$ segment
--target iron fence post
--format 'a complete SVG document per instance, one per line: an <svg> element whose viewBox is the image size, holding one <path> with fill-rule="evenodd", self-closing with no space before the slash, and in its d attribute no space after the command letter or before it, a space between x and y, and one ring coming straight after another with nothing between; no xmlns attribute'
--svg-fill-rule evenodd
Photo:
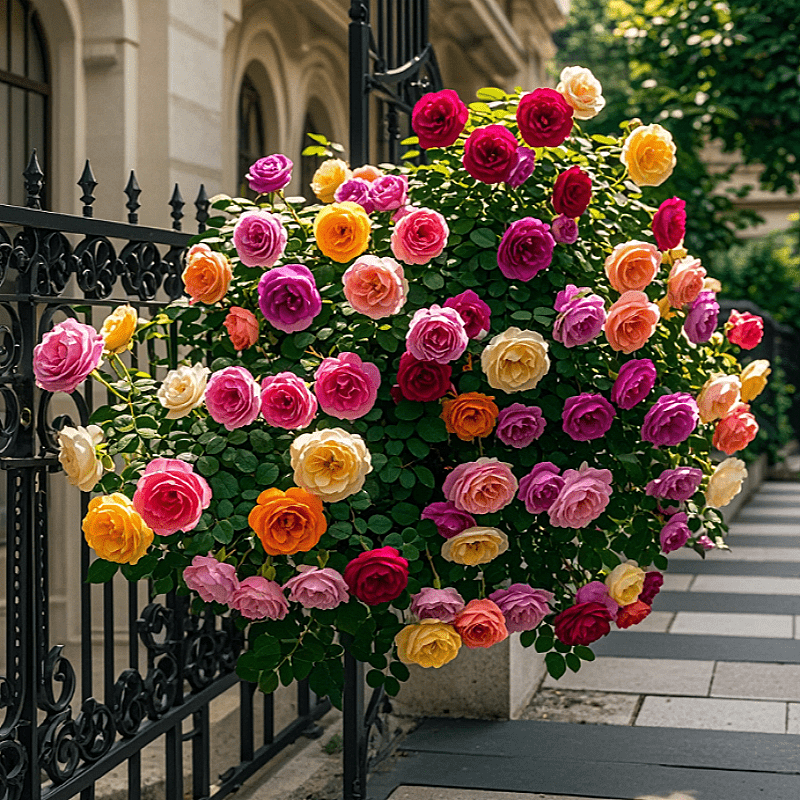
<svg viewBox="0 0 800 800"><path fill-rule="evenodd" d="M352 0L349 15L351 21L349 25L349 105L350 109L349 132L350 164L354 167L366 164L369 157L368 133L369 129L369 101L368 82L370 74L369 54L370 38L369 15L369 0Z"/></svg>
<svg viewBox="0 0 800 800"><path fill-rule="evenodd" d="M345 644L343 702L343 800L366 800L366 776L367 746L364 719L364 701L363 664L352 656Z"/></svg>

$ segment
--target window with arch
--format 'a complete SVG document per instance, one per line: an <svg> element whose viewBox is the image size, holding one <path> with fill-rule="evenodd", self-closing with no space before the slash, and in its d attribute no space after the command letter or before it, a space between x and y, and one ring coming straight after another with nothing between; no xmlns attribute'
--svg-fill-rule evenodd
<svg viewBox="0 0 800 800"><path fill-rule="evenodd" d="M251 164L266 155L265 148L264 120L261 96L252 79L245 73L242 82L239 96L238 115L238 142L237 179L239 183L240 196L253 198L257 195L248 186L245 176Z"/></svg>
<svg viewBox="0 0 800 800"><path fill-rule="evenodd" d="M321 103L313 98L305 115L301 145L301 151L310 145L316 144L307 134L323 134L330 142L333 138L332 127L328 115ZM314 174L319 166L325 159L319 156L300 156L299 161L301 168L301 180L300 193L313 203L317 201L310 187Z"/></svg>
<svg viewBox="0 0 800 800"><path fill-rule="evenodd" d="M0 203L24 205L25 196L22 174L34 147L43 170L47 175L49 162L49 119L50 75L47 43L39 17L29 0L0 0L0 119L5 118L0 124Z"/></svg>

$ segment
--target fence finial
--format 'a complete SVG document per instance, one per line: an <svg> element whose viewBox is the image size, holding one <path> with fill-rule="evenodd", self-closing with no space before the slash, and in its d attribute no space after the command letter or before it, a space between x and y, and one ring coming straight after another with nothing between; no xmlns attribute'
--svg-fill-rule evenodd
<svg viewBox="0 0 800 800"><path fill-rule="evenodd" d="M33 148L30 159L26 168L23 173L25 179L26 201L26 206L29 208L41 209L41 193L44 182L44 175L38 161L36 148Z"/></svg>
<svg viewBox="0 0 800 800"><path fill-rule="evenodd" d="M129 199L125 206L129 209L128 220L130 224L138 224L138 214L137 212L141 205L138 201L141 190L135 176L135 172L131 170L130 176L124 191Z"/></svg>
<svg viewBox="0 0 800 800"><path fill-rule="evenodd" d="M204 184L201 183L197 197L194 203L197 210L196 216L195 218L198 224L198 232L203 232L206 228L205 224L209 217L209 199Z"/></svg>
<svg viewBox="0 0 800 800"><path fill-rule="evenodd" d="M185 204L179 188L179 185L176 181L174 188L169 204L172 208L171 216L173 220L172 229L178 231L182 230L181 221L184 215L182 210Z"/></svg>
<svg viewBox="0 0 800 800"><path fill-rule="evenodd" d="M95 201L94 190L98 184L94 176L90 165L90 161L87 159L82 173L77 185L83 190L83 194L80 198L83 204L83 208L82 213L84 217L93 217L93 212L92 205Z"/></svg>

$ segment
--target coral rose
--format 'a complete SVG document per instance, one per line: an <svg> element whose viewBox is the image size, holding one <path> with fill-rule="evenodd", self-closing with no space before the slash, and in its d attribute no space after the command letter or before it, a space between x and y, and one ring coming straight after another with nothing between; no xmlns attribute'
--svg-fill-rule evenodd
<svg viewBox="0 0 800 800"><path fill-rule="evenodd" d="M370 220L364 208L357 203L347 201L323 207L318 213L313 224L313 232L317 245L324 255L339 263L344 263L362 254L367 248L371 231Z"/></svg>
<svg viewBox="0 0 800 800"><path fill-rule="evenodd" d="M406 589L408 582L408 561L402 557L396 548L387 546L361 553L346 565L344 578L351 593L360 600L368 605L375 605L394 600Z"/></svg>
<svg viewBox="0 0 800 800"><path fill-rule="evenodd" d="M670 133L658 124L636 127L626 139L619 158L626 167L633 182L640 186L659 186L671 175L676 163L676 148Z"/></svg>
<svg viewBox="0 0 800 800"><path fill-rule="evenodd" d="M470 648L486 648L498 643L508 637L508 631L503 613L496 603L488 599L475 599L470 601L455 619L454 626L461 638L464 645Z"/></svg>
<svg viewBox="0 0 800 800"><path fill-rule="evenodd" d="M121 493L114 493L110 495L93 498L89 503L88 510L82 524L82 528L87 544L104 560L122 564L136 564L146 552L155 537L153 531L134 508L131 500Z"/></svg>
<svg viewBox="0 0 800 800"><path fill-rule="evenodd" d="M102 356L104 345L103 339L91 325L83 324L68 318L43 335L41 342L34 347L33 360L33 370L37 386L49 392L61 391L71 393L99 366Z"/></svg>
<svg viewBox="0 0 800 800"><path fill-rule="evenodd" d="M717 465L709 480L705 493L706 504L713 507L721 508L729 504L741 490L742 485L748 474L744 461L736 458L727 458Z"/></svg>
<svg viewBox="0 0 800 800"><path fill-rule="evenodd" d="M509 545L507 535L496 528L477 526L468 529L446 540L442 545L441 556L446 560L454 563L471 566L488 563L507 550Z"/></svg>
<svg viewBox="0 0 800 800"><path fill-rule="evenodd" d="M194 304L199 302L210 305L222 300L227 293L232 277L232 271L230 262L224 254L212 250L208 245L200 243L191 247L186 255L186 265L181 277L184 283L186 291L190 297L190 304Z"/></svg>
<svg viewBox="0 0 800 800"><path fill-rule="evenodd" d="M374 183L378 179L384 176L384 174L378 167L371 165L364 165L351 171L354 178L360 178L365 180L370 183Z"/></svg>
<svg viewBox="0 0 800 800"><path fill-rule="evenodd" d="M592 185L591 178L578 166L574 166L559 174L553 188L552 204L556 213L573 219L581 216L588 208L592 194Z"/></svg>
<svg viewBox="0 0 800 800"><path fill-rule="evenodd" d="M426 668L440 668L457 657L461 644L461 638L453 626L437 619L422 619L419 623L407 625L396 634L395 641L398 659L406 664L413 663Z"/></svg>
<svg viewBox="0 0 800 800"><path fill-rule="evenodd" d="M755 437L759 428L757 421L751 412L748 404L740 403L731 408L727 415L718 422L713 436L712 443L714 447L728 455L745 448Z"/></svg>
<svg viewBox="0 0 800 800"><path fill-rule="evenodd" d="M736 310L732 310L725 327L729 341L747 350L753 349L759 344L763 336L764 325L762 317L747 312L741 313Z"/></svg>
<svg viewBox="0 0 800 800"><path fill-rule="evenodd" d="M268 619L277 620L282 619L289 613L289 606L279 584L260 576L253 576L241 581L232 595L229 603L232 608L239 611L246 619Z"/></svg>
<svg viewBox="0 0 800 800"><path fill-rule="evenodd" d="M567 139L572 129L574 110L558 91L548 88L538 88L521 97L516 113L516 119L522 139L531 147L557 147Z"/></svg>
<svg viewBox="0 0 800 800"><path fill-rule="evenodd" d="M337 188L352 177L352 173L345 162L340 159L328 159L317 168L311 182L310 187L321 203L332 203Z"/></svg>
<svg viewBox="0 0 800 800"><path fill-rule="evenodd" d="M249 512L248 523L257 535L268 555L290 555L300 552L306 552L316 546L327 528L321 500L303 489L292 487L285 491L275 488L267 489L258 496L256 506Z"/></svg>
<svg viewBox="0 0 800 800"><path fill-rule="evenodd" d="M259 324L254 314L245 308L232 306L229 311L223 323L229 335L232 344L235 350L242 351L254 345L258 340Z"/></svg>
<svg viewBox="0 0 800 800"><path fill-rule="evenodd" d="M572 646L579 645L586 646L608 634L610 630L611 615L608 610L603 604L596 602L587 602L574 605L561 612L554 620L555 635L563 643Z"/></svg>
<svg viewBox="0 0 800 800"><path fill-rule="evenodd" d="M449 228L445 219L440 213L429 209L422 208L412 210L403 216L395 226L390 239L391 250L395 257L407 264L425 265L444 251L449 235Z"/></svg>
<svg viewBox="0 0 800 800"><path fill-rule="evenodd" d="M621 629L624 629L641 622L651 613L651 606L641 601L636 602L620 608L615 621L616 626Z"/></svg>
<svg viewBox="0 0 800 800"><path fill-rule="evenodd" d="M621 606L629 605L637 600L643 588L645 573L636 562L629 561L616 566L606 578L605 583L610 597Z"/></svg>
<svg viewBox="0 0 800 800"><path fill-rule="evenodd" d="M311 608L327 610L335 608L349 600L349 594L347 586L342 575L332 568L319 568L308 565L301 565L297 567L298 574L289 579L284 585L284 590L288 590L290 601L298 602L305 608Z"/></svg>
<svg viewBox="0 0 800 800"><path fill-rule="evenodd" d="M110 354L118 354L129 348L138 323L138 316L136 310L129 303L116 308L104 321L100 333L104 341L104 351Z"/></svg>
<svg viewBox="0 0 800 800"><path fill-rule="evenodd" d="M570 66L562 69L556 90L563 95L565 100L572 108L576 119L584 120L593 119L605 106L606 102L602 94L602 87L599 81L588 68L577 66Z"/></svg>
<svg viewBox="0 0 800 800"><path fill-rule="evenodd" d="M210 369L199 363L191 366L181 365L177 368L168 372L157 392L157 397L162 406L168 410L167 419L177 419L185 417L195 408L199 407L203 401Z"/></svg>
<svg viewBox="0 0 800 800"><path fill-rule="evenodd" d="M548 372L550 367L550 360L548 354L549 345L538 332L512 327L492 338L481 354L481 366L489 384L492 388L511 393L533 389Z"/></svg>
<svg viewBox="0 0 800 800"><path fill-rule="evenodd" d="M628 291L641 291L649 285L655 276L662 261L662 256L655 246L651 244L635 240L615 246L612 252L605 260L605 271L611 285L615 290L622 294Z"/></svg>
<svg viewBox="0 0 800 800"><path fill-rule="evenodd" d="M345 296L354 310L374 320L381 319L398 313L403 307L406 301L408 286L402 265L390 257L382 258L365 254L356 260L345 272L342 278Z"/></svg>
<svg viewBox="0 0 800 800"><path fill-rule="evenodd" d="M510 469L511 465L500 461L496 458L482 457L475 461L459 464L447 476L443 484L443 491L446 499L452 501L458 509L471 514L486 514L498 511L508 505L513 500L519 484Z"/></svg>
<svg viewBox="0 0 800 800"><path fill-rule="evenodd" d="M315 372L315 392L321 409L326 413L339 419L355 420L370 412L375 403L381 379L379 369L375 364L363 361L356 353L342 352L336 357L324 359Z"/></svg>
<svg viewBox="0 0 800 800"><path fill-rule="evenodd" d="M612 349L627 354L634 352L645 345L654 332L660 316L658 306L650 301L645 293L638 291L626 291L610 307L604 326L604 330L608 341Z"/></svg>
<svg viewBox="0 0 800 800"><path fill-rule="evenodd" d="M764 359L759 359L749 363L743 370L740 377L741 387L741 401L748 403L757 397L765 388L767 383L767 379L771 372L769 360Z"/></svg>
<svg viewBox="0 0 800 800"><path fill-rule="evenodd" d="M685 201L674 197L662 202L655 214L652 221L652 229L659 249L665 251L677 248L685 237L686 218Z"/></svg>
<svg viewBox="0 0 800 800"><path fill-rule="evenodd" d="M239 585L235 565L220 562L212 556L195 555L191 564L183 570L184 581L189 589L196 592L204 602L229 603L233 594Z"/></svg>
<svg viewBox="0 0 800 800"><path fill-rule="evenodd" d="M239 257L243 264L250 267L272 267L283 255L289 235L279 214L261 210L243 213L234 225L233 242Z"/></svg>
<svg viewBox="0 0 800 800"><path fill-rule="evenodd" d="M446 147L454 143L463 130L469 116L469 111L456 92L448 89L425 94L417 101L412 112L411 123L413 131L418 136L420 148Z"/></svg>
<svg viewBox="0 0 800 800"><path fill-rule="evenodd" d="M565 470L562 477L564 482L555 501L548 509L550 524L557 527L582 528L599 517L608 505L612 491L612 474L610 470L591 468L585 462L578 470Z"/></svg>
<svg viewBox="0 0 800 800"><path fill-rule="evenodd" d="M66 426L58 432L59 449L58 457L69 483L85 492L91 491L103 476L104 468L97 456L96 447L102 443L104 436L102 428L96 425L74 427Z"/></svg>
<svg viewBox="0 0 800 800"><path fill-rule="evenodd" d="M708 379L703 386L697 398L697 403L701 421L707 423L726 416L733 406L740 402L741 390L741 383L739 377L734 375L715 374Z"/></svg>
<svg viewBox="0 0 800 800"><path fill-rule="evenodd" d="M448 433L456 434L461 441L472 441L476 438L484 438L492 432L499 414L499 409L495 403L494 398L478 392L468 392L444 401L441 417L445 422Z"/></svg>
<svg viewBox="0 0 800 800"><path fill-rule="evenodd" d="M675 260L668 275L668 292L667 296L669 305L675 308L681 308L686 304L694 302L703 290L706 271L699 259L688 256Z"/></svg>

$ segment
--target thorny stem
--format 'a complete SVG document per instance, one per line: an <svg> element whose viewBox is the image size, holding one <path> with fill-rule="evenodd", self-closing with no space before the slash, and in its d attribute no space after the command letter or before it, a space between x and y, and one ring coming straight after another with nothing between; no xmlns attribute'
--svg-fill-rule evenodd
<svg viewBox="0 0 800 800"><path fill-rule="evenodd" d="M432 556L427 546L426 548L426 554L429 561L432 572L433 572L434 578L433 584L435 589L441 589L441 580L435 568L433 561Z"/></svg>
<svg viewBox="0 0 800 800"><path fill-rule="evenodd" d="M287 202L283 191L281 190L276 192L290 212L292 216L298 225L301 229L305 227L292 205Z"/></svg>

